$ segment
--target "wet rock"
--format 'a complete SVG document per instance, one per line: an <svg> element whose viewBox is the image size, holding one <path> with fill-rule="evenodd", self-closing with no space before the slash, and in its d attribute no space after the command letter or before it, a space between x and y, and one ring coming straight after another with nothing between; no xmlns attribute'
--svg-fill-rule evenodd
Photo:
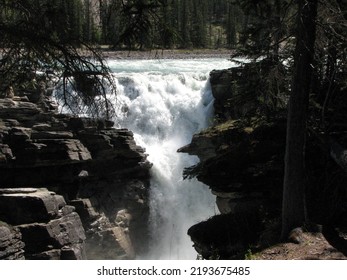
<svg viewBox="0 0 347 280"><path fill-rule="evenodd" d="M123 179L115 181L111 184L101 181L96 184L87 184L78 196L90 198L79 201L73 201L72 204L76 206L76 210L80 215L87 231L87 246L88 257L91 253L92 258L109 258L111 253L106 250L109 243L118 244L112 254L112 259L132 259L135 255L143 253L148 249L146 246L149 237L148 228L149 211L148 202L148 184L144 184L141 180L128 180ZM116 239L112 241L112 237ZM120 254L117 258L116 254Z"/></svg>

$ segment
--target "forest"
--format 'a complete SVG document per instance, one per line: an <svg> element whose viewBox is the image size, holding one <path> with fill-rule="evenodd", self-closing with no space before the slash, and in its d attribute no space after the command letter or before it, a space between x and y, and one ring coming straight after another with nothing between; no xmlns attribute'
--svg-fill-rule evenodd
<svg viewBox="0 0 347 280"><path fill-rule="evenodd" d="M238 5L232 1L218 1L196 0L192 1L180 0L132 1L110 0L99 1L91 0L81 0L65 1L55 0L53 1L36 1L35 6L35 13L47 16L52 23L58 35L69 39L102 45L108 45L115 49L120 48L137 48L141 49L156 48L205 48L232 47L236 44L238 31L241 30L247 20ZM14 16L9 9L3 9L2 14L3 18Z"/></svg>
<svg viewBox="0 0 347 280"><path fill-rule="evenodd" d="M259 122L270 122L286 118L286 141L284 166L283 197L281 212L281 238L286 239L291 230L308 222L306 194L310 191L309 211L314 212L320 207L318 201L326 198L327 216L311 214L315 222L323 224L332 230L338 227L346 227L346 202L347 192L344 185L347 167L346 155L347 103L347 2L343 0L223 0L106 0L102 1L84 0L26 0L22 1L0 0L0 47L2 51L0 59L0 95L5 95L9 88L19 91L24 88L33 87L31 74L37 70L56 73L65 79L75 78L77 90L83 98L87 107L106 107L107 113L100 113L104 117L109 118L108 112L110 108L100 75L111 85L112 79L109 70L102 57L102 50L200 49L211 49L226 48L230 50L230 60L236 60L241 57L250 59L244 66L244 77L233 82L234 94L224 106L232 111L234 106L247 107L246 112L239 117L246 126ZM96 93L90 93L90 88L105 97L105 105L95 104ZM317 195L313 187L324 183L324 192ZM195 177L198 170L188 170L186 176ZM217 122L222 123L228 120L220 116ZM87 90L80 85L91 85Z"/></svg>

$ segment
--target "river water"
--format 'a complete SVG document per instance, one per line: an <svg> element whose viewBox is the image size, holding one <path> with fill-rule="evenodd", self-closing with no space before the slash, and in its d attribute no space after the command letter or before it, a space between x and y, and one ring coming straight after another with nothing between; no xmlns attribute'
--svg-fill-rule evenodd
<svg viewBox="0 0 347 280"><path fill-rule="evenodd" d="M177 149L189 143L193 134L206 127L211 120L213 113L213 99L209 82L209 72L214 69L223 69L233 67L232 63L225 59L193 59L191 60L109 60L109 65L115 76L117 85L117 98L115 102L118 109L117 113L116 126L125 127L133 131L137 144L145 148L148 155L148 160L153 163L150 193L150 226L151 240L149 253L144 256L138 256L142 259L195 259L197 255L187 234L188 228L194 224L206 219L215 214L215 200L207 186L195 180L182 180L183 168L197 163L197 157L177 153Z"/></svg>

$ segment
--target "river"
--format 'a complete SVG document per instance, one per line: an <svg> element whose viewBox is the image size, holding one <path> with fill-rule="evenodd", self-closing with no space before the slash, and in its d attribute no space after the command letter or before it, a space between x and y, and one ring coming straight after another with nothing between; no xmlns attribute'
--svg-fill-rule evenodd
<svg viewBox="0 0 347 280"><path fill-rule="evenodd" d="M116 127L125 127L133 131L137 144L144 147L149 155L148 160L153 163L150 193L150 227L151 239L149 252L144 256L139 256L140 259L195 259L197 255L187 234L188 228L194 224L207 219L216 213L215 200L207 186L195 180L183 180L182 175L183 168L195 164L198 159L192 156L177 153L177 149L189 143L193 134L206 127L211 121L213 117L213 99L209 82L209 72L214 69L223 69L233 67L232 63L225 59L217 59L156 60L110 60L109 65L116 79L117 87L117 97L114 101L117 109Z"/></svg>

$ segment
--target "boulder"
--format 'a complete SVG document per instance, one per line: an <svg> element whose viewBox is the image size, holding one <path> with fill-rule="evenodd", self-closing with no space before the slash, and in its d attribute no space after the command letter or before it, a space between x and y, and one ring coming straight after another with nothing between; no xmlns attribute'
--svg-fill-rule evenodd
<svg viewBox="0 0 347 280"><path fill-rule="evenodd" d="M263 228L257 212L248 211L241 214L234 214L218 215L213 217L206 221L197 224L188 229L188 234L193 242L195 250L205 259L243 259L250 245L256 241L259 233L263 230Z"/></svg>

